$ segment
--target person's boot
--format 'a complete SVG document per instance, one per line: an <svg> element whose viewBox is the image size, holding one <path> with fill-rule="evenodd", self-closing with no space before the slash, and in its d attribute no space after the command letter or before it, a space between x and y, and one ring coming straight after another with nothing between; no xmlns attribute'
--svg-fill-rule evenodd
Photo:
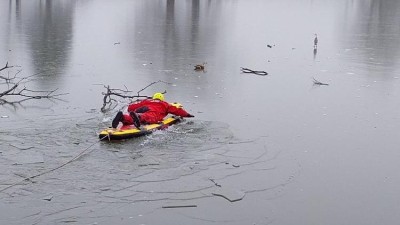
<svg viewBox="0 0 400 225"><path fill-rule="evenodd" d="M121 123L123 116L123 114L120 110L116 115L112 122L112 126L113 128L117 128L119 124L120 121Z"/></svg>
<svg viewBox="0 0 400 225"><path fill-rule="evenodd" d="M133 124L134 124L136 128L140 128L140 120L138 116L135 112L131 111L133 112L130 112L130 116L131 116L133 120Z"/></svg>

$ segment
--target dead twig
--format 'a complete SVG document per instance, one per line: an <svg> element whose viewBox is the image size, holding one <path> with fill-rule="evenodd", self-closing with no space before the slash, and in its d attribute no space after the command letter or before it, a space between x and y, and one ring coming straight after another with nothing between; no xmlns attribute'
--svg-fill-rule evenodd
<svg viewBox="0 0 400 225"><path fill-rule="evenodd" d="M0 71L10 68L14 67L12 66L8 66L8 61L5 66L2 68L0 68Z"/></svg>
<svg viewBox="0 0 400 225"><path fill-rule="evenodd" d="M162 208L186 208L197 207L197 205L170 205L166 206L162 206Z"/></svg>
<svg viewBox="0 0 400 225"><path fill-rule="evenodd" d="M148 98L148 96L134 95L130 95L131 91L127 90L117 89L110 88L109 84L108 86L104 85L104 88L106 88L106 92L102 92L103 98L103 106L101 107L101 111L104 112L108 111L112 109L117 105L118 101L111 97L116 96L122 98L127 98L131 99L136 98ZM112 104L115 103L115 105Z"/></svg>
<svg viewBox="0 0 400 225"><path fill-rule="evenodd" d="M125 99L126 98L131 99L148 98L152 98L149 96L145 95L141 95L140 93L149 87L155 84L160 83L170 84L170 83L160 80L151 83L138 91L136 95L131 95L132 91L128 90L128 89L125 85L125 89L118 89L112 88L111 89L109 85L103 85L106 90L105 92L102 92L103 98L103 106L101 107L101 111L104 112L108 111L116 107L116 105L118 101L112 97L114 96ZM164 94L166 93L166 89L163 93ZM115 105L112 104L115 103Z"/></svg>
<svg viewBox="0 0 400 225"><path fill-rule="evenodd" d="M155 84L160 83L164 83L169 85L172 84L167 82L160 80L159 81L153 82L148 85L137 92L137 95L141 94L139 93L141 92L148 88L149 87ZM166 91L163 92L166 93Z"/></svg>
<svg viewBox="0 0 400 225"><path fill-rule="evenodd" d="M17 104L28 100L35 99L58 99L59 96L69 94L67 93L54 94L57 90L57 89L46 91L41 91L28 89L24 84L25 84L31 81L30 78L39 74L35 74L25 77L19 78L18 76L21 72L21 70L17 70L12 77L9 73L7 77L0 75L0 79L5 80L5 83L0 83L0 105L9 104ZM1 71L14 67L12 66L8 66L8 61L3 68L0 68L0 72ZM10 73L10 71L7 72Z"/></svg>
<svg viewBox="0 0 400 225"><path fill-rule="evenodd" d="M268 73L264 71L257 71L246 68L241 67L241 72L244 73L251 73L257 75L264 76L268 75Z"/></svg>

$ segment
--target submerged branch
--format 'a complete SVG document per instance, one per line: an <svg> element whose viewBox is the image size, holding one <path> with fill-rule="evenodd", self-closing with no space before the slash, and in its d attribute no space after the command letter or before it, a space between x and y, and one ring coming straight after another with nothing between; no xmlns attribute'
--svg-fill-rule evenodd
<svg viewBox="0 0 400 225"><path fill-rule="evenodd" d="M12 66L8 66L8 61L5 66L2 68L0 68L0 71L10 68L14 67Z"/></svg>
<svg viewBox="0 0 400 225"><path fill-rule="evenodd" d="M5 83L0 83L0 105L7 104L17 104L28 100L35 99L58 99L59 96L69 94L67 93L62 93L56 94L57 89L47 91L37 90L33 90L29 89L24 85L21 89L21 84L25 84L30 82L30 78L39 74L34 74L29 76L21 78L17 76L22 72L19 70L14 73L13 77L9 75L6 77L0 75L0 79L5 80ZM0 72L1 71L14 67L12 66L8 66L8 61L3 68L0 68Z"/></svg>
<svg viewBox="0 0 400 225"><path fill-rule="evenodd" d="M155 84L160 83L170 84L170 83L160 80L159 81L153 82L138 91L136 95L132 95L132 91L130 91L125 85L125 89L120 89L112 88L111 89L109 85L103 85L106 90L105 92L102 92L103 98L103 105L101 108L101 112L106 112L114 108L118 102L117 100L112 97L118 97L124 99L131 99L148 98L152 98L149 96L145 95L141 95L140 93L149 87ZM166 93L166 89L163 93L164 94ZM115 103L115 105L112 104Z"/></svg>
<svg viewBox="0 0 400 225"><path fill-rule="evenodd" d="M257 71L246 68L241 67L241 72L244 73L251 73L257 75L264 76L268 75L268 73L264 71Z"/></svg>
<svg viewBox="0 0 400 225"><path fill-rule="evenodd" d="M155 84L160 83L164 83L169 85L172 84L161 80L157 80L159 81L153 82L143 88L137 92L137 95L141 94L139 93L141 92L148 88L149 87ZM166 93L166 91L163 92Z"/></svg>

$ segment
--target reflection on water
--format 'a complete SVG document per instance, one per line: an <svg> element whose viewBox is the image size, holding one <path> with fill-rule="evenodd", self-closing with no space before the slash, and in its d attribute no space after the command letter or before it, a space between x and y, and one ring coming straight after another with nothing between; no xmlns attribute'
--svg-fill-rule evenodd
<svg viewBox="0 0 400 225"><path fill-rule="evenodd" d="M73 21L75 1L60 2L47 0L34 5L24 6L31 8L32 14L28 15L29 22L29 26L25 26L24 35L27 36L27 42L31 49L31 57L36 73L44 72L45 75L55 78L63 73L69 61L69 57L71 49L73 34Z"/></svg>
<svg viewBox="0 0 400 225"><path fill-rule="evenodd" d="M313 58L315 62L317 55L317 48L314 48L313 50L313 54L314 58Z"/></svg>
<svg viewBox="0 0 400 225"><path fill-rule="evenodd" d="M345 21L343 30L344 34L342 38L346 38L344 43L346 48L355 49L359 49L361 57L352 59L356 61L372 67L381 65L396 68L398 65L400 37L400 28L398 25L398 19L400 16L400 1L388 1L370 0L368 1L357 1L347 4Z"/></svg>
<svg viewBox="0 0 400 225"><path fill-rule="evenodd" d="M125 21L121 21L125 27L118 32L127 32L135 35L127 40L129 47L125 49L127 55L133 54L144 62L163 62L163 69L172 69L170 58L181 60L176 65L186 66L187 62L196 63L214 55L215 45L222 35L225 39L229 39L229 34L218 32L224 28L222 22L226 22L219 13L215 14L215 10L224 10L222 5L229 6L232 3L228 3L194 0L189 2L177 4L174 0L169 0L164 3L137 1L126 5L134 11L133 15L126 15ZM74 24L85 22L81 20L75 21L75 15L77 11L81 12L84 7L92 6L94 2L88 1L77 4L77 1L54 1L46 0L39 3L16 1L2 2L3 13L7 11L6 30L2 36L1 43L7 43L2 50L1 55L3 59L13 58L13 54L7 51L22 48L26 43L27 49L19 49L29 52L31 63L34 69L32 73L43 72L47 75L63 74L70 61L71 50L79 44L74 42ZM390 1L368 0L370 1L354 1L345 3L345 16L337 18L339 27L343 30L338 34L343 38L344 48L353 48L364 49L360 54L365 54L363 58L368 65L373 58L391 66L396 66L399 52L399 31L398 23L400 3L394 0ZM241 11L233 11L228 7L230 11L224 16L237 14ZM260 4L259 1L254 0L249 3ZM238 6L245 5L241 2L237 2ZM185 7L190 7L190 11L185 11ZM123 13L120 19L124 20ZM269 7L266 2L264 7ZM118 6L108 6L118 8ZM106 36L106 32L101 32ZM207 51L207 55L202 54Z"/></svg>
<svg viewBox="0 0 400 225"><path fill-rule="evenodd" d="M31 63L33 67L33 74L39 73L43 75L51 77L53 79L58 77L65 72L65 69L68 65L70 52L71 52L73 36L73 23L76 1L52 1L48 0L37 2L22 2L18 0L16 1L10 1L8 14L11 21L15 21L16 27L16 33L8 38L18 37L19 40L24 42L14 43L10 40L6 40L10 44L10 50L18 50L21 46L26 44L28 48L26 53L30 54Z"/></svg>

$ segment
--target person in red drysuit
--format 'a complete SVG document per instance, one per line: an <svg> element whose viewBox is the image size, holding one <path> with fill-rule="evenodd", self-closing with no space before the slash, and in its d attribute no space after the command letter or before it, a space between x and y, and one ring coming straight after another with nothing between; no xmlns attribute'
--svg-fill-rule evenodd
<svg viewBox="0 0 400 225"><path fill-rule="evenodd" d="M194 116L185 111L179 104L171 104L165 101L164 100L164 95L161 93L155 93L152 99L146 99L139 102L135 103L129 105L127 110L129 114L123 114L120 110L115 117L112 122L112 127L115 128L119 125L119 122L121 122L125 125L135 125L138 129L141 124L150 124L157 123L161 122L164 118L166 116L170 113L177 116L184 117L194 117Z"/></svg>

